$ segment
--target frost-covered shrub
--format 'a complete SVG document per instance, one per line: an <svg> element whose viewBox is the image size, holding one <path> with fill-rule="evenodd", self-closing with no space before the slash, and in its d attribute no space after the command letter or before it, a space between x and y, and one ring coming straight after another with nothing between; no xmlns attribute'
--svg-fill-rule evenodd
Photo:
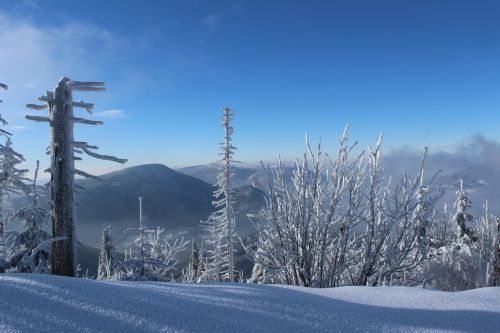
<svg viewBox="0 0 500 333"><path fill-rule="evenodd" d="M251 283L257 283L261 284L270 283L270 279L269 281L266 276L266 270L261 264L257 263L253 265L252 274L248 282Z"/></svg>
<svg viewBox="0 0 500 333"><path fill-rule="evenodd" d="M124 280L141 281L166 281L172 279L172 275L175 270L178 263L178 254L186 249L188 242L181 239L175 239L172 243L162 239L161 233L165 230L158 228L153 231L147 230L137 238L132 246L125 253L125 260L121 266L122 270L118 279Z"/></svg>
<svg viewBox="0 0 500 333"><path fill-rule="evenodd" d="M459 291L483 287L486 285L486 265L481 259L479 253L468 245L460 244L453 244L455 245L442 247L434 251L432 258L425 264L423 269L426 280L435 288L445 291Z"/></svg>
<svg viewBox="0 0 500 333"><path fill-rule="evenodd" d="M369 148L368 152L352 158L349 154L355 146L348 142L348 126L339 140L339 147L336 155L326 155L319 146L314 152L306 136L306 152L302 160L296 160L291 172L280 159L277 167L264 167L266 186L260 186L266 190L266 204L258 214L250 216L258 231L257 240L246 245L245 249L254 262L265 268L266 274L279 283L309 287L332 287L350 285L406 284L406 275L416 270L427 257L430 241L428 230L435 221L435 204L442 194L441 188L433 186L434 177L427 181L424 177L424 169L427 152L425 148L419 171L414 178L405 173L398 182L391 182L391 178L385 176L381 156L382 136L378 140L374 149Z"/></svg>
<svg viewBox="0 0 500 333"><path fill-rule="evenodd" d="M120 266L120 271L115 274L117 279L123 280L142 281L160 281L173 280L172 276L178 262L178 253L184 251L189 242L182 239L177 239L172 242L168 241L161 236L164 230L158 227L157 229L148 228L143 224L142 197L139 197L139 228L130 228L123 231L126 232L134 232L138 234L132 245L125 251L125 260Z"/></svg>

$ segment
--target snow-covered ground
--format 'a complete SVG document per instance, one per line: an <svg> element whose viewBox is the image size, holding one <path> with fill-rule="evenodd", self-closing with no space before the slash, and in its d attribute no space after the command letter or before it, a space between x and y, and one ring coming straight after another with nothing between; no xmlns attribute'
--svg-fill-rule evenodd
<svg viewBox="0 0 500 333"><path fill-rule="evenodd" d="M0 332L268 332L500 332L500 288L488 288L456 293L451 293L403 287L350 287L322 290L280 286L245 284L221 284L195 285L137 282L108 282L41 275L19 274L1 274L0 279Z"/></svg>

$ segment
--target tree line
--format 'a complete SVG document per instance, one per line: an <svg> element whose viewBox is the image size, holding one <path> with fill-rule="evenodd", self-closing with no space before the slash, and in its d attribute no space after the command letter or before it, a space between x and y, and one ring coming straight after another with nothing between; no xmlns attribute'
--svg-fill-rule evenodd
<svg viewBox="0 0 500 333"><path fill-rule="evenodd" d="M98 271L98 279L198 282L243 281L259 283L274 283L320 288L355 285L430 285L443 290L461 290L479 287L500 285L500 219L493 217L486 202L484 215L476 219L469 213L472 203L461 181L452 209L438 207L445 190L437 182L437 175L425 175L427 148L423 152L419 169L414 176L406 172L398 179L385 175L382 159L382 135L375 146L356 154L356 143L350 144L348 126L338 141L338 148L334 154L326 154L319 143L314 149L306 136L306 152L290 169L281 158L275 166L261 164L265 174L265 184L257 184L265 193L265 204L258 214L249 216L256 229L255 235L242 241L236 233L235 212L238 208L232 184L235 147L232 142L234 110L223 107L221 122L224 132L213 204L215 211L199 224L202 230L200 247L193 239L190 260L180 276L174 277L179 262L178 255L190 243L182 239L169 242L162 235L163 229L145 227L142 220L142 198L139 198L139 227L125 230L137 234L137 238L127 250L123 262L116 259L110 226L103 229ZM83 190L74 183L75 175L102 180L74 167L82 154L123 164L127 160L97 153L97 147L74 139L73 124L96 125L100 122L73 116L73 107L79 107L91 114L94 104L73 100L72 91L101 91L105 89L103 82L81 82L63 78L54 90L39 98L43 104L27 104L28 109L48 110L48 117L26 116L30 120L50 123L51 142L47 153L51 156L50 179L51 210L46 212L40 203L41 187L37 185L38 161L33 182L24 176L28 172L17 167L25 159L12 148L11 133L0 128L0 135L5 138L5 145L0 145L1 197L0 226L0 271L49 273L70 276L77 276L74 193ZM245 279L235 265L235 247L239 245L254 264L251 278ZM27 204L18 212L11 211L11 193L24 193ZM21 221L24 231L7 238L4 231L13 218ZM52 234L46 231L50 223Z"/></svg>

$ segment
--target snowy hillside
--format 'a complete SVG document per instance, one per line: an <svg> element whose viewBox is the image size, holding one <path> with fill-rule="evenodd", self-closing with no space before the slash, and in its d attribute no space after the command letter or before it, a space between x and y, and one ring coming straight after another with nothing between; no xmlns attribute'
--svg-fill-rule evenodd
<svg viewBox="0 0 500 333"><path fill-rule="evenodd" d="M500 325L500 288L488 288L456 293L450 293L403 287L353 287L330 289L309 289L294 287L242 284L188 285L175 284L126 282L107 282L42 275L6 274L0 276L0 332L221 332L437 332L498 332Z"/></svg>

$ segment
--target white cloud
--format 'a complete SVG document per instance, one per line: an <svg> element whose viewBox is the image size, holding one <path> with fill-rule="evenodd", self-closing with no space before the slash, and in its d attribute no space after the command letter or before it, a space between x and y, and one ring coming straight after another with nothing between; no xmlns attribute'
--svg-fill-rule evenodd
<svg viewBox="0 0 500 333"><path fill-rule="evenodd" d="M47 24L41 24L24 11L22 15L0 10L0 82L10 85L8 91L0 90L0 99L4 101L0 106L0 113L11 125L6 128L14 133L16 149L27 159L26 167L31 169L35 160L47 163L45 149L49 141L48 133L50 128L45 124L36 124L25 119L26 114L46 115L46 111L29 111L24 107L28 103L37 102L37 97L54 88L60 78L64 76L83 81L109 81L115 89L118 84L112 80L123 73L119 69L125 67L119 62L120 54L132 50L133 43L125 42L122 37L98 26L79 21L69 20L59 17ZM109 92L101 97L97 93L74 97L101 105L99 98L105 98L114 106L113 94ZM104 113L108 116L120 117L120 113Z"/></svg>
<svg viewBox="0 0 500 333"><path fill-rule="evenodd" d="M18 119L24 117L24 104L36 101L37 97L55 86L60 77L66 76L80 80L103 80L102 73L106 73L106 67L115 65L117 54L128 48L128 44L108 31L94 25L76 21L63 21L59 25L41 26L26 18L0 11L0 82L8 84L10 88L8 92L2 92L0 97L5 103L2 107L1 113L9 120Z"/></svg>
<svg viewBox="0 0 500 333"><path fill-rule="evenodd" d="M113 119L118 118L126 118L127 116L123 110L113 109L115 110L108 110L96 112L93 112L94 115L98 117Z"/></svg>

